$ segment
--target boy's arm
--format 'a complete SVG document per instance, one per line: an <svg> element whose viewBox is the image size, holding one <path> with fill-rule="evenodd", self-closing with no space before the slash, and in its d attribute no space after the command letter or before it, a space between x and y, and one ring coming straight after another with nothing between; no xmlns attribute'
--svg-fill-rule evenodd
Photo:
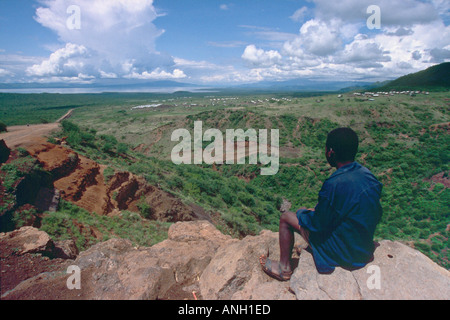
<svg viewBox="0 0 450 320"><path fill-rule="evenodd" d="M332 209L331 204L328 198L319 195L319 199L318 203L314 209L301 208L297 212L299 219L299 225L307 229L312 232L323 232L329 229L329 227L332 221L331 218L332 214L331 213Z"/></svg>

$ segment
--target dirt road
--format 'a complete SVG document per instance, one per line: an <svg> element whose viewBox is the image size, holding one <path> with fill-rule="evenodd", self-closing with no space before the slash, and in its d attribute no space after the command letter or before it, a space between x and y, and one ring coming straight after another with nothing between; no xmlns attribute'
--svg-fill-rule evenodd
<svg viewBox="0 0 450 320"><path fill-rule="evenodd" d="M10 148L14 149L19 147L26 148L33 146L37 143L41 143L46 141L46 137L52 132L59 129L59 123L64 120L70 118L74 110L70 110L63 116L54 123L47 124L15 126L8 127L8 132L0 134L0 140L5 140L6 145Z"/></svg>
<svg viewBox="0 0 450 320"><path fill-rule="evenodd" d="M49 135L53 131L59 128L59 123L52 123L50 124L44 124L25 126L18 126L8 127L8 132L0 134L0 140L5 140L6 145L10 148L13 149L20 147L25 148L31 147L37 143L45 142L45 137Z"/></svg>
<svg viewBox="0 0 450 320"><path fill-rule="evenodd" d="M70 110L66 113L66 114L56 121L56 123L60 123L60 122L69 118L72 116L74 110L72 109Z"/></svg>

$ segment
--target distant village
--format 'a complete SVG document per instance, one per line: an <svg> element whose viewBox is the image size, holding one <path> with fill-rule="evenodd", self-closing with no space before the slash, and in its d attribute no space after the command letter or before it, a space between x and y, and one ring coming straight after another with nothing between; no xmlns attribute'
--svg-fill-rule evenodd
<svg viewBox="0 0 450 320"><path fill-rule="evenodd" d="M412 90L396 91L391 90L391 91L368 92L363 92L346 93L345 96L350 97L348 96L358 97L367 101L374 101L378 97L385 97L399 95L404 95L415 96L420 94L429 95L429 92L425 91L416 91ZM144 109L150 108L156 111L157 109L182 106L187 108L201 106L205 107L208 105L200 105L196 103L189 102L185 102L178 104L172 102L182 99L190 99L193 97L182 97L177 99L170 99L159 101L152 101L157 103L132 107L131 110ZM271 98L249 100L245 103L256 105L264 103L273 103L290 102L293 100L286 97L278 98L271 97ZM233 100L241 100L237 97L221 97L207 96L211 104L211 106L223 105ZM344 94L339 94L337 98L344 98ZM323 102L319 98L316 102ZM171 103L169 105L163 104L165 102Z"/></svg>
<svg viewBox="0 0 450 320"><path fill-rule="evenodd" d="M361 93L357 92L353 93L353 96L362 96L368 98L369 101L373 101L375 97L386 96L405 95L414 96L420 94L430 95L429 94L429 92L423 91L413 91L408 90L404 91L393 91L385 92L387 91L375 92L369 92ZM339 99L340 98L344 95L338 95Z"/></svg>

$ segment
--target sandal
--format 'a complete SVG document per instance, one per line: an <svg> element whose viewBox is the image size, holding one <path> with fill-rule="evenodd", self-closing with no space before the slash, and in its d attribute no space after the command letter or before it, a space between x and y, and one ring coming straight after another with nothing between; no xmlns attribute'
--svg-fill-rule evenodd
<svg viewBox="0 0 450 320"><path fill-rule="evenodd" d="M280 262L275 262L267 257L263 255L263 256L260 257L260 262L263 270L266 274L275 279L279 281L289 281L293 273L292 271L282 271L281 268ZM273 267L276 266L277 268L278 273L276 273Z"/></svg>

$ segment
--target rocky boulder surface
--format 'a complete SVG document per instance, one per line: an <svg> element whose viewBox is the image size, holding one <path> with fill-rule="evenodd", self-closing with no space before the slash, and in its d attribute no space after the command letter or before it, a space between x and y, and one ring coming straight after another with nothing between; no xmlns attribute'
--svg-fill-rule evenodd
<svg viewBox="0 0 450 320"><path fill-rule="evenodd" d="M93 300L166 299L251 300L372 299L450 299L450 272L436 264L423 254L401 243L389 241L381 241L375 252L375 260L364 268L354 271L338 268L331 274L326 275L317 273L311 254L303 249L299 256L294 256L297 267L290 281L281 283L265 275L259 264L259 256L269 251L271 258L277 259L279 254L277 232L264 231L257 236L249 236L241 240L234 239L223 234L207 221L177 222L170 227L168 239L152 247L134 247L129 240L114 239L98 244L79 254L75 260L69 260L60 270L42 273L26 280L2 295L2 299L80 299ZM67 265L76 266L80 271L80 289L69 289L68 282L72 280ZM43 237L38 246L48 250ZM1 240L10 239L10 234L3 234ZM299 237L298 246L304 246Z"/></svg>

